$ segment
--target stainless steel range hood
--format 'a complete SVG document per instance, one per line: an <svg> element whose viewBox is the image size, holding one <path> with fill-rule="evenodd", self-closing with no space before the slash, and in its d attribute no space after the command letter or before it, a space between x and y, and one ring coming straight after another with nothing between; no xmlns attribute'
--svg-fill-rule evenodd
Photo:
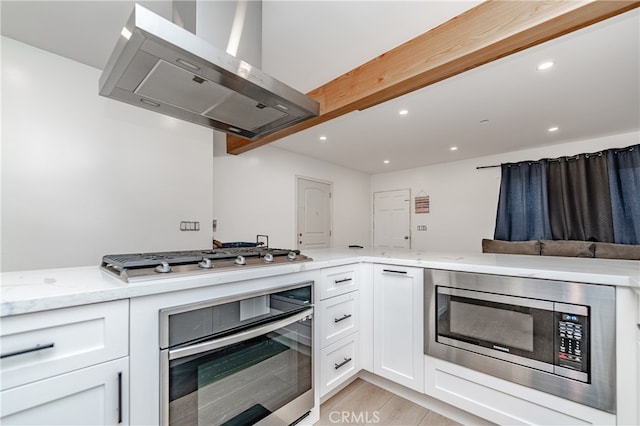
<svg viewBox="0 0 640 426"><path fill-rule="evenodd" d="M192 33L137 4L122 32L118 42L100 78L99 85L100 95L209 127L248 139L254 139L284 128L318 115L319 106L316 101L267 75L249 64L211 45Z"/></svg>

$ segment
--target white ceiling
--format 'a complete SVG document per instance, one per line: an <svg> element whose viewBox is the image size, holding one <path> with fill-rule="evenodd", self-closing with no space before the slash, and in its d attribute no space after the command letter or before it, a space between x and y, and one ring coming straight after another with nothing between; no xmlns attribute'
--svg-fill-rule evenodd
<svg viewBox="0 0 640 426"><path fill-rule="evenodd" d="M275 142L275 146L369 173L385 172L631 131L640 130L640 15L637 9L627 13L449 79L369 109L349 114ZM455 1L265 1L263 5L263 71L305 93L474 6L479 2ZM106 64L121 27L133 8L133 1L1 1L2 34L100 69ZM169 2L141 1L144 5L167 17L170 9ZM536 66L544 60L554 60L557 66L546 72L536 71ZM559 126L557 133L546 132L549 126ZM406 116L398 116L399 109L410 110ZM323 135L328 139L323 142L318 139Z"/></svg>
<svg viewBox="0 0 640 426"><path fill-rule="evenodd" d="M640 129L640 22L638 10L631 12L467 72L364 111L357 111L275 142L275 146L371 173L385 172L482 156L636 130ZM552 59L556 64L554 68L545 72L536 71L537 64ZM552 133L546 131L550 126L559 126L559 131ZM410 112L405 117L397 114L403 108ZM319 141L319 136L327 136L326 142ZM457 146L459 150L451 151L451 146Z"/></svg>

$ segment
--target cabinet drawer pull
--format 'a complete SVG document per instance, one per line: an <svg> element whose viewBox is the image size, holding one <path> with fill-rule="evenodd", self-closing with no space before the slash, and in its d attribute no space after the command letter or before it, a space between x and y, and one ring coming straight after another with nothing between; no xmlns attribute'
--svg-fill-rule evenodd
<svg viewBox="0 0 640 426"><path fill-rule="evenodd" d="M352 281L352 278L343 278L345 279L334 280L335 282L335 284L339 284L347 282Z"/></svg>
<svg viewBox="0 0 640 426"><path fill-rule="evenodd" d="M407 274L407 272L405 271L392 270L388 269L384 269L383 272L391 273L402 274Z"/></svg>
<svg viewBox="0 0 640 426"><path fill-rule="evenodd" d="M0 358L6 358L19 355L37 351L54 347L54 342L46 344L41 345L39 344L34 347L5 353L0 355Z"/></svg>
<svg viewBox="0 0 640 426"><path fill-rule="evenodd" d="M345 357L343 362L339 363L340 364L334 363L334 369L336 369L336 370L342 367L352 361L352 358L347 358Z"/></svg>
<svg viewBox="0 0 640 426"><path fill-rule="evenodd" d="M122 372L118 372L118 424L122 423L123 418L122 407Z"/></svg>
<svg viewBox="0 0 640 426"><path fill-rule="evenodd" d="M338 323L347 319L353 316L351 315L353 314L345 314L343 317L339 318L334 318L334 323Z"/></svg>

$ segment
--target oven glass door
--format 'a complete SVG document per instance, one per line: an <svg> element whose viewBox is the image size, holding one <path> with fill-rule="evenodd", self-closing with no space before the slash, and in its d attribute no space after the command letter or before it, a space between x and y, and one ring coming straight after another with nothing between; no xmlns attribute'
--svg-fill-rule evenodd
<svg viewBox="0 0 640 426"><path fill-rule="evenodd" d="M163 350L161 354L166 370L163 374L167 393L168 406L162 409L169 420L162 423L181 425L250 425L266 418L294 401L299 405L302 398L309 401L306 411L313 407L312 376L312 337L311 318L313 309L308 309L290 317L233 335L176 349ZM295 412L290 419L280 412L277 417L286 418L286 424L291 423L307 412Z"/></svg>
<svg viewBox="0 0 640 426"><path fill-rule="evenodd" d="M553 302L445 287L437 287L437 340L442 343L509 360L544 369L551 369L554 362L554 309ZM523 361L518 358L525 358L532 361Z"/></svg>

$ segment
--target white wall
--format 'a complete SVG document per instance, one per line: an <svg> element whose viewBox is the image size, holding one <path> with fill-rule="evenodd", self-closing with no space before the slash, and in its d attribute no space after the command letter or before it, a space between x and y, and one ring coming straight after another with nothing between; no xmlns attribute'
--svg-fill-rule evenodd
<svg viewBox="0 0 640 426"><path fill-rule="evenodd" d="M219 220L216 238L224 241L255 240L255 234L268 234L274 247L295 247L295 176L299 175L333 182L334 246L344 246L352 243L368 245L370 237L370 176L272 147L264 147L236 157L225 155L224 135L215 132L220 141L214 158L211 130L97 96L99 70L2 37L2 78L1 267L2 271L88 265L98 265L103 254L202 248L211 247L211 218ZM183 220L200 221L201 232L180 232L178 223Z"/></svg>
<svg viewBox="0 0 640 426"><path fill-rule="evenodd" d="M99 264L103 254L201 248L211 247L213 131L203 127L180 121L98 96L99 70L3 37L2 47L2 220L2 271ZM200 221L202 231L198 232L180 232L180 220Z"/></svg>
<svg viewBox="0 0 640 426"><path fill-rule="evenodd" d="M214 153L214 216L218 224L218 230L214 235L216 239L223 241L255 241L257 233L270 235L271 247L297 248L296 232L295 185L296 175L333 183L333 247L344 247L350 244L369 245L371 222L370 197L370 175L362 173L269 146L264 146L238 156L227 155L224 135L216 133Z"/></svg>
<svg viewBox="0 0 640 426"><path fill-rule="evenodd" d="M102 254L201 248L211 247L211 219L218 219L218 231L212 235L222 241L254 240L256 234L269 234L273 247L295 247L295 177L301 176L333 182L333 241L335 248L353 244L370 245L372 221L372 192L410 187L413 197L422 191L431 196L431 214L412 215L412 247L437 251L480 251L480 241L493 235L500 169L475 170L475 166L573 154L638 143L638 132L372 176L269 146L262 147L239 156L225 155L224 136L216 131L215 157L211 130L97 96L99 70L2 37L2 74L1 267L3 271L99 264ZM179 232L180 220L200 221L201 232ZM415 232L417 225L428 225L427 232Z"/></svg>
<svg viewBox="0 0 640 426"><path fill-rule="evenodd" d="M412 203L411 226L412 248L437 252L481 252L481 238L493 238L501 172L500 168L493 168L476 170L477 166L497 165L506 162L516 162L526 160L535 160L596 151L603 149L621 147L637 144L640 140L640 131L562 144L543 147L413 169L390 173L372 175L372 192L407 188L411 189ZM421 191L430 196L430 214L414 214L414 198ZM427 231L416 231L418 225L427 225Z"/></svg>

